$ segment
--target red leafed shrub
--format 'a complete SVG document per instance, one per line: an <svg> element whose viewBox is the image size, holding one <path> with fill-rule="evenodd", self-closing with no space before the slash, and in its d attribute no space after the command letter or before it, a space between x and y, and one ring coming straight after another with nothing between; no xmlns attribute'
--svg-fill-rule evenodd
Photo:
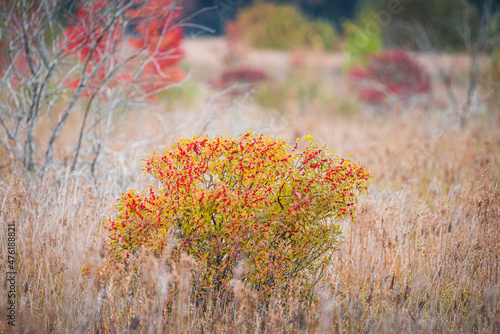
<svg viewBox="0 0 500 334"><path fill-rule="evenodd" d="M392 96L396 96L405 102L416 96L430 92L431 88L431 84L430 75L406 52L399 50L390 50L378 55L371 56L367 68L355 67L348 73L351 79L359 89L359 98L370 103L381 104L386 103L388 98Z"/></svg>
<svg viewBox="0 0 500 334"><path fill-rule="evenodd" d="M246 84L245 87L235 87L231 92L231 94L240 94L245 92L255 87L258 83L267 79L268 77L266 73L262 70L244 67L225 70L217 79L212 82L213 86L219 89L226 89L234 85L242 84Z"/></svg>
<svg viewBox="0 0 500 334"><path fill-rule="evenodd" d="M254 69L246 68L239 68L241 69L236 69L225 71L221 76L221 80L224 82L247 82L251 83L264 80L268 77L263 71Z"/></svg>

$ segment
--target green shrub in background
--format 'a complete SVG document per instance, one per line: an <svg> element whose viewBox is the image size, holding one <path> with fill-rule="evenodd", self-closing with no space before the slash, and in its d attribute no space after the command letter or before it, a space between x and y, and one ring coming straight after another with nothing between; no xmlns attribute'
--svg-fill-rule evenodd
<svg viewBox="0 0 500 334"><path fill-rule="evenodd" d="M289 75L285 80L277 82L269 81L262 84L257 88L254 97L255 101L264 108L277 110L283 113L289 109L288 101L297 101L302 111L307 111L311 104L316 101L325 102L328 98L329 94L321 80L314 78L302 71L298 71Z"/></svg>
<svg viewBox="0 0 500 334"><path fill-rule="evenodd" d="M325 21L318 20L310 23L309 35L308 39L312 44L318 48L321 48L325 50L333 50L338 49L340 43L337 34L335 30L331 24Z"/></svg>
<svg viewBox="0 0 500 334"><path fill-rule="evenodd" d="M487 77L485 82L487 83L486 87L488 88L488 94L495 99L493 100L499 101L499 97L497 92L500 90L500 44L496 49L491 56L491 69L492 70L488 71Z"/></svg>
<svg viewBox="0 0 500 334"><path fill-rule="evenodd" d="M500 11L492 16L489 24L486 29L486 44L485 49L491 50L490 54L491 64L491 70L486 72L487 78L487 85L488 89L493 89L497 90L500 89L500 38L499 40L500 32ZM499 98L497 93L495 94L497 102Z"/></svg>
<svg viewBox="0 0 500 334"><path fill-rule="evenodd" d="M167 103L168 105L172 105L189 107L193 107L197 102L200 98L201 92L199 85L191 79L185 81L182 85L178 85L170 87L166 90L158 94L158 100Z"/></svg>
<svg viewBox="0 0 500 334"><path fill-rule="evenodd" d="M383 46L383 42L381 33L377 33L363 28L365 25L357 25L348 21L343 25L344 33L344 41L342 47L347 58L346 65L348 69L356 65L360 65L364 66L368 64L369 56L381 53Z"/></svg>
<svg viewBox="0 0 500 334"><path fill-rule="evenodd" d="M293 5L281 5L270 3L261 3L259 2L240 11L235 22L239 34L244 41L257 48L263 48L281 50L288 50L306 47L313 47L325 50L331 50L338 44L335 30L331 25L324 21L310 21L305 17L301 13L297 7Z"/></svg>

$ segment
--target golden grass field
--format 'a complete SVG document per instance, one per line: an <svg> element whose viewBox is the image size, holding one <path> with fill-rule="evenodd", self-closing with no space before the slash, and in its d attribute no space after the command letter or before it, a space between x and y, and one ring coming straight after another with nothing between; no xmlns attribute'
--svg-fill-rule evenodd
<svg viewBox="0 0 500 334"><path fill-rule="evenodd" d="M4 228L7 222L16 223L17 281L18 304L15 332L32 333L338 333L500 333L500 104L495 93L483 100L464 128L460 128L434 67L437 62L452 72L455 92L465 99L467 77L466 56L423 55L418 58L433 75L433 94L421 103L377 108L358 101L342 67L343 54L295 53L243 50L239 59L229 59L223 39L185 41L186 58L184 66L191 76L184 86L148 108L137 108L115 118L113 132L93 178L86 168L72 172L63 167L53 169L34 188L13 173L6 161L0 169L0 219ZM314 301L304 308L291 288L284 307L278 296L271 301L266 312L260 308L252 292L240 281L234 280L234 299L226 304L221 302L200 313L189 298L190 268L196 265L189 257L169 269L158 259L145 253L137 256L142 279L131 284L132 274L105 282L82 275L82 267L98 268L103 261L103 251L95 235L122 193L131 189L145 189L153 180L142 172L141 160L154 150L159 152L179 138L200 134L226 134L234 137L249 130L293 140L309 133L340 155L352 154L356 160L367 166L375 177L371 182L369 196L360 199L356 221L340 221L344 238L336 257L329 265L327 275L316 287ZM249 93L235 96L212 89L208 83L230 63L235 62L267 71L272 85L289 84L284 100L274 101L272 96ZM76 138L70 124L77 124L82 115L75 113L58 145L58 152L62 157ZM0 234L1 271L6 272L7 232ZM5 310L7 282L3 281L0 291L0 309ZM0 332L12 330L1 311ZM40 141L44 140L43 124L37 131ZM169 289L171 282L176 282L176 291ZM261 100L274 107L262 107ZM165 304L170 301L168 313Z"/></svg>

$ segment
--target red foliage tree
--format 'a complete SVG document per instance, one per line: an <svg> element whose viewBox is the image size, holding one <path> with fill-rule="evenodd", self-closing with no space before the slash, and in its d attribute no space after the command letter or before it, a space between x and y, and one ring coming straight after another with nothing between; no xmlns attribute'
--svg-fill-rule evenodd
<svg viewBox="0 0 500 334"><path fill-rule="evenodd" d="M182 39L182 29L174 24L180 13L180 9L174 5L174 0L134 0L127 6L123 7L125 19L130 22L131 31L125 32L125 27L120 21L110 18L117 12L108 10L112 4L107 0L97 0L81 6L74 16L70 18L69 24L64 31L66 38L60 42L64 54L75 53L90 78L85 85L86 95L100 88L103 82L108 80L109 72L113 74L114 79L110 84L115 86L119 84L123 86L131 85L139 90L131 95L151 94L183 78L183 74L177 66L183 56L183 52L180 46ZM125 60L123 53L131 54L141 61L132 62L117 73L113 70L112 66ZM69 82L69 86L76 89L80 83L81 79L76 79ZM115 57L108 57L106 61L102 61L104 54L113 54ZM118 52L124 50L128 52Z"/></svg>
<svg viewBox="0 0 500 334"><path fill-rule="evenodd" d="M90 136L99 136L90 130L113 109L93 104L122 100L127 97L145 99L155 95L183 78L183 74L178 65L183 56L181 48L182 32L178 22L180 11L176 0L77 0L75 11L69 12L64 9L64 1L40 0L0 0L0 47L0 89L7 89L2 94L12 96L13 105L5 106L10 110L0 110L0 129L4 130L6 147L13 159L22 166L27 174L40 170L52 163L55 144L67 120L83 96L87 98L82 104L84 112L75 149L72 168L77 164L83 141ZM42 117L54 112L54 102L63 93L68 102L58 116L58 120L51 128L46 143L35 143L34 132L37 124ZM86 122L93 113L96 121L91 125ZM95 150L95 156L90 160L95 161L100 150ZM61 24L60 17L65 17L65 21ZM92 141L102 142L103 137ZM120 103L110 103L115 106Z"/></svg>
<svg viewBox="0 0 500 334"><path fill-rule="evenodd" d="M105 79L107 70L103 57L105 53L115 52L123 38L123 26L116 21L110 19L111 12L106 10L107 0L101 0L99 1L92 1L85 5L81 5L75 15L69 19L69 24L64 30L64 34L66 38L61 40L59 44L63 55L69 55L74 54L78 57L78 61L84 65L83 69L86 73L88 77L86 82L81 79L68 80L69 87L76 89L80 84L85 87L85 95L91 95L92 92L98 91L102 83Z"/></svg>
<svg viewBox="0 0 500 334"><path fill-rule="evenodd" d="M178 26L174 26L175 20L179 17L181 13L180 9L174 6L175 1L171 0L151 0L147 1L136 1L140 4L126 12L136 23L134 34L130 37L130 45L135 48L144 50L146 55L145 59L145 65L140 79L142 84L143 89L147 92L154 92L171 83L180 81L184 76L177 66L184 54L180 46L182 39L182 29ZM164 14L167 9L168 15Z"/></svg>

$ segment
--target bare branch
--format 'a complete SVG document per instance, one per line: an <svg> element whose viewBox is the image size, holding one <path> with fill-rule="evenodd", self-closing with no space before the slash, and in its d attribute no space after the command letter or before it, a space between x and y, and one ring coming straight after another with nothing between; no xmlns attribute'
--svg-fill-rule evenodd
<svg viewBox="0 0 500 334"><path fill-rule="evenodd" d="M99 69L98 65L88 77L86 75L86 71L89 64L92 59L94 54L98 47L100 42L104 39L105 35L115 22L116 20L116 15L108 24L103 30L91 49L87 57L83 66L79 84L69 104L66 108L63 114L56 127L50 136L48 145L45 156L45 161L44 166L46 166L51 162L52 158L53 148L56 140L63 126L77 101L82 93L84 87L88 79L94 77L97 73ZM102 61L101 64L102 67Z"/></svg>

